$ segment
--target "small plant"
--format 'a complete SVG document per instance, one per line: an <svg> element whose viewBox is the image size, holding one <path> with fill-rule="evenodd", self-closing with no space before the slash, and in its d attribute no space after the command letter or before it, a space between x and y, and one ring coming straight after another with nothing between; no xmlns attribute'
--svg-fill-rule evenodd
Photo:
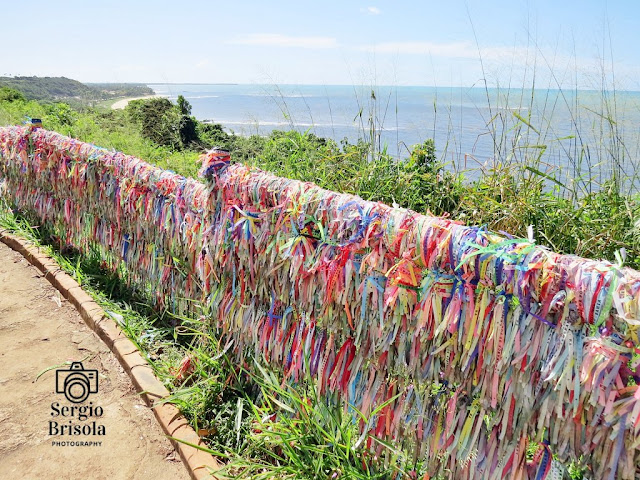
<svg viewBox="0 0 640 480"><path fill-rule="evenodd" d="M358 427L359 421L366 425L367 418L351 406L342 405L335 397L321 398L316 395L315 389L308 381L294 386L281 383L277 376L255 361L254 366L255 374L245 372L259 388L257 400L247 399L252 421L246 449L236 451L226 469L229 478L246 479L288 478L295 479L366 479L411 478L403 465L406 461L404 455L389 443L370 435L360 433ZM392 400L372 411L374 417Z"/></svg>

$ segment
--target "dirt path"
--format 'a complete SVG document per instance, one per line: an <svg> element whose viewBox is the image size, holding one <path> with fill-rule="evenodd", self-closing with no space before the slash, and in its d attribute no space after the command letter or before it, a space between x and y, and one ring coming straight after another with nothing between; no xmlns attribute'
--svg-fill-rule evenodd
<svg viewBox="0 0 640 480"><path fill-rule="evenodd" d="M85 324L75 309L23 257L0 242L0 479L188 479L188 474L149 410L137 397L128 378L111 352ZM63 388L66 378L69 397L81 396L88 384L90 392L97 389L89 371L81 374L85 378L78 383L70 382L69 365L61 365L71 361L83 361L84 370L98 370L97 391L80 404L74 404L62 393L56 393L56 379ZM84 412L88 418L82 420L78 406L85 406ZM69 430L80 430L80 434L65 434ZM62 426L66 427L64 435L54 434L63 430ZM50 368L37 379L38 374Z"/></svg>

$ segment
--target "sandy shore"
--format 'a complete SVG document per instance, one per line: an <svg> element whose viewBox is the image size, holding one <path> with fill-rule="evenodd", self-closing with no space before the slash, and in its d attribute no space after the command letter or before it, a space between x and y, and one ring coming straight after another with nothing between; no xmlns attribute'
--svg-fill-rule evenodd
<svg viewBox="0 0 640 480"><path fill-rule="evenodd" d="M111 105L111 109L124 109L130 101L135 100L152 98L159 97L159 95L149 95L145 96L133 97L122 99L117 101Z"/></svg>

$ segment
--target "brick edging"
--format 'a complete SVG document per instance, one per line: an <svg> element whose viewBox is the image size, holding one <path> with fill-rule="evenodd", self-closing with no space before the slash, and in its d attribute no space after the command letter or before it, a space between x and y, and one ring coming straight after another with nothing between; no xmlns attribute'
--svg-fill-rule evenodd
<svg viewBox="0 0 640 480"><path fill-rule="evenodd" d="M63 271L53 259L20 237L0 231L0 241L19 253L42 272L44 276L78 311L85 322L101 339L109 347L131 379L137 391L148 407L152 409L164 432L169 436L196 445L205 446L178 408L168 403L154 405L155 402L168 396L169 392L155 376L152 369L129 338L125 336L117 324L104 311L80 286L73 278ZM170 439L193 480L210 480L216 478L213 473L221 468L220 463L211 455L181 442Z"/></svg>

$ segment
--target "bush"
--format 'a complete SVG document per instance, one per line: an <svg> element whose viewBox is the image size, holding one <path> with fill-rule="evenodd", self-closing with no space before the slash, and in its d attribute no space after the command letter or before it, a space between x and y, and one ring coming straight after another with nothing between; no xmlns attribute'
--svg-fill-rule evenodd
<svg viewBox="0 0 640 480"><path fill-rule="evenodd" d="M25 102L26 100L24 96L20 91L7 87L0 87L0 102L17 102L15 101Z"/></svg>
<svg viewBox="0 0 640 480"><path fill-rule="evenodd" d="M216 124L197 122L196 129L196 133L199 139L206 148L210 148L217 146L230 150L232 145L231 139L231 135L227 134L220 124Z"/></svg>
<svg viewBox="0 0 640 480"><path fill-rule="evenodd" d="M61 126L72 126L77 119L77 114L68 104L62 103L56 103L47 107L47 119Z"/></svg>
<svg viewBox="0 0 640 480"><path fill-rule="evenodd" d="M166 98L156 98L136 100L132 101L127 105L126 110L130 120L139 127L141 136L159 145L181 150L186 148L202 146L198 136L197 120L189 115L191 108L190 104L182 97L182 101L176 106Z"/></svg>
<svg viewBox="0 0 640 480"><path fill-rule="evenodd" d="M182 145L180 134L180 116L174 108L174 106L167 98L151 98L153 99L135 100L128 103L126 110L130 119L133 123L137 124L143 137L152 141L159 145L175 148L180 148Z"/></svg>

